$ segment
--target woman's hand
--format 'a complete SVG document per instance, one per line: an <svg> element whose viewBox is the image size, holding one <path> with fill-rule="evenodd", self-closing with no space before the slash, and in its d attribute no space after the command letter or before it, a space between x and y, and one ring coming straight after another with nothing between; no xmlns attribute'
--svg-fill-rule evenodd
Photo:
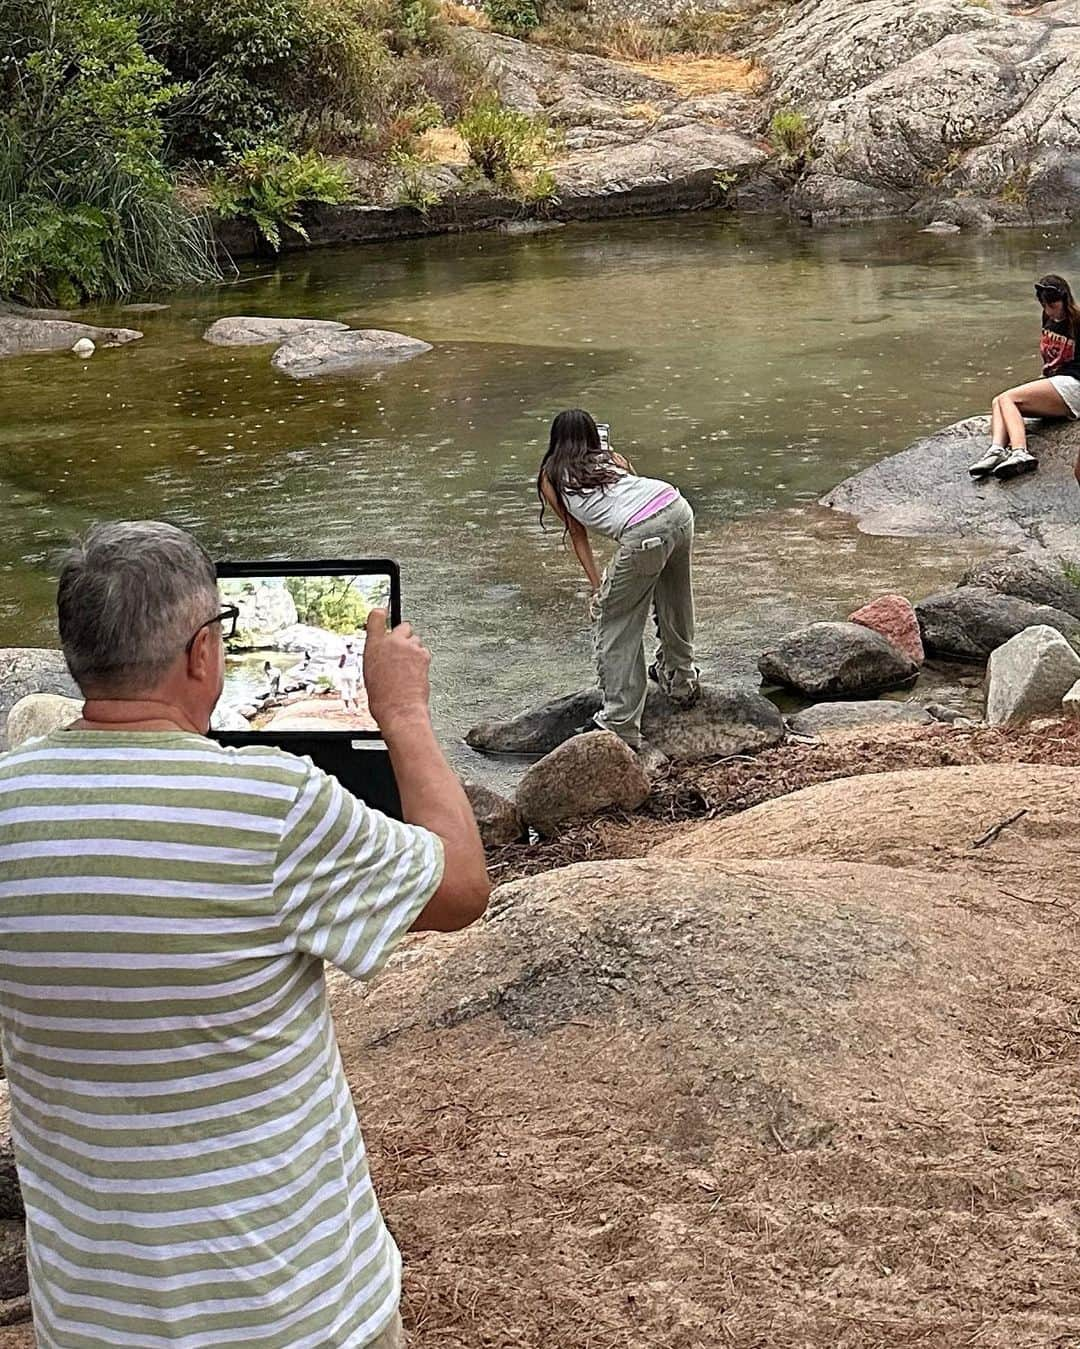
<svg viewBox="0 0 1080 1349"><path fill-rule="evenodd" d="M599 620L602 608L602 604L599 588L594 588L589 595L588 604L588 615L591 623L595 623Z"/></svg>

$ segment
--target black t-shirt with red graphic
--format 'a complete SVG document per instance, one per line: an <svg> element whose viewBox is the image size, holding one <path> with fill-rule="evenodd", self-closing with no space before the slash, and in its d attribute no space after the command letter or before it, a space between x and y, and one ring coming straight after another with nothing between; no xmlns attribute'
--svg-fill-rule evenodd
<svg viewBox="0 0 1080 1349"><path fill-rule="evenodd" d="M1077 358L1077 342L1071 326L1067 320L1055 321L1044 316L1040 344L1040 353L1043 364L1043 377L1065 375L1080 379L1080 362Z"/></svg>

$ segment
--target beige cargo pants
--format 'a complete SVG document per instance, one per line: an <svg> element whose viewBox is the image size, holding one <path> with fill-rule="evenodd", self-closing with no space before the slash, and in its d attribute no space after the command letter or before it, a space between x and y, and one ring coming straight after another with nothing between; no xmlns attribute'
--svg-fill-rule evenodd
<svg viewBox="0 0 1080 1349"><path fill-rule="evenodd" d="M641 741L641 720L648 688L644 638L650 607L654 607L659 646L656 661L661 685L675 700L688 700L697 687L697 673L693 664L695 627L691 567L695 517L688 503L680 497L653 517L622 532L617 550L602 578L594 635L598 678L605 702L595 721L636 748Z"/></svg>

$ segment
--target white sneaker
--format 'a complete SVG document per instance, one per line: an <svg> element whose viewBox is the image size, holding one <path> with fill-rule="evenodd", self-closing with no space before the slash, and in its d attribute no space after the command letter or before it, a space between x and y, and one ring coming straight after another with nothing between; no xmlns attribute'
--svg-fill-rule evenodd
<svg viewBox="0 0 1080 1349"><path fill-rule="evenodd" d="M1005 448L992 445L985 454L969 466L968 472L973 477L987 476L1009 457L1010 451Z"/></svg>
<svg viewBox="0 0 1080 1349"><path fill-rule="evenodd" d="M1015 449L993 471L993 476L1000 481L1005 481L1020 475L1034 471L1038 468L1038 459L1025 449Z"/></svg>

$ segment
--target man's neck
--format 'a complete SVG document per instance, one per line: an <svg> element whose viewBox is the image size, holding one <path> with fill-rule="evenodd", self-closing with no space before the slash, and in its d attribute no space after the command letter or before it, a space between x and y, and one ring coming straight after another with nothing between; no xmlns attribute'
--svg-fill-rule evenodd
<svg viewBox="0 0 1080 1349"><path fill-rule="evenodd" d="M118 732L129 731L178 731L204 735L207 728L196 724L191 715L181 707L167 701L149 698L128 700L118 699L88 698L84 705L82 718L69 729Z"/></svg>

